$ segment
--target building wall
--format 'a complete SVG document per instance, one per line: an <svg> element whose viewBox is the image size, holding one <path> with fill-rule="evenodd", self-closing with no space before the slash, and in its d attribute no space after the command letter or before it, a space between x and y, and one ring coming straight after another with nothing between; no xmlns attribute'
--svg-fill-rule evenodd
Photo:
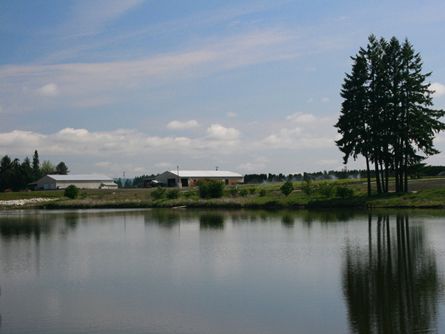
<svg viewBox="0 0 445 334"><path fill-rule="evenodd" d="M168 185L169 183L169 179L177 180L178 179L176 175L167 171L156 177L155 179L164 185ZM176 181L175 182L176 184Z"/></svg>
<svg viewBox="0 0 445 334"><path fill-rule="evenodd" d="M245 182L243 177L184 177L179 178L174 174L167 171L154 178L165 186L178 186L178 181L182 183L182 180L188 180L188 186L191 187L196 186L199 180L217 180L223 182L227 185L234 185Z"/></svg>
<svg viewBox="0 0 445 334"><path fill-rule="evenodd" d="M81 189L100 189L102 185L105 181L57 181L49 177L43 177L37 184L36 190L37 189L49 190L64 189L70 185L74 185ZM102 189L113 189L113 187L107 186Z"/></svg>
<svg viewBox="0 0 445 334"><path fill-rule="evenodd" d="M57 189L56 186L56 181L52 179L47 176L44 177L37 181L36 189L51 190L53 190Z"/></svg>
<svg viewBox="0 0 445 334"><path fill-rule="evenodd" d="M242 183L243 183L244 179L242 177L240 178L233 178L215 177L208 177L204 178L189 178L188 183L188 185L192 187L197 185L197 183L201 180L205 180L203 179L210 180L215 180L223 182L224 184L232 186L232 185L236 185Z"/></svg>
<svg viewBox="0 0 445 334"><path fill-rule="evenodd" d="M79 188L82 189L98 189L100 188L103 181L57 181L56 184L56 189L64 189L68 187L70 185L74 185Z"/></svg>

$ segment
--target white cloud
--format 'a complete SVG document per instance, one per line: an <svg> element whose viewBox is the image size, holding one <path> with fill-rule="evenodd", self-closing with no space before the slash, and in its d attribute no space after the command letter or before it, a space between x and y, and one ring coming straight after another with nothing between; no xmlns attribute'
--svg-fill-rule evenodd
<svg viewBox="0 0 445 334"><path fill-rule="evenodd" d="M37 93L42 96L50 97L57 96L58 94L58 86L54 83L50 83L46 84L37 89Z"/></svg>
<svg viewBox="0 0 445 334"><path fill-rule="evenodd" d="M241 172L252 173L256 173L263 172L267 170L267 165L269 161L270 160L264 157L257 157L252 159L250 160L252 161L245 162L239 165L238 168Z"/></svg>
<svg viewBox="0 0 445 334"><path fill-rule="evenodd" d="M175 121L172 121L167 124L167 128L173 130L178 130L191 129L199 127L199 123L195 120L183 121L173 120Z"/></svg>
<svg viewBox="0 0 445 334"><path fill-rule="evenodd" d="M312 114L298 112L287 116L286 119L293 122L301 124L307 124L316 122L318 119Z"/></svg>
<svg viewBox="0 0 445 334"><path fill-rule="evenodd" d="M156 163L155 166L159 168L168 169L172 168L175 166L171 163L167 162L158 162L160 163Z"/></svg>
<svg viewBox="0 0 445 334"><path fill-rule="evenodd" d="M288 122L280 128L264 138L261 142L262 144L270 147L287 149L324 148L333 148L336 132L332 125L334 121L329 117L318 117L312 114L299 112L287 116L286 119Z"/></svg>
<svg viewBox="0 0 445 334"><path fill-rule="evenodd" d="M90 35L101 31L104 26L111 21L116 19L130 10L143 3L145 0L90 0L88 1L79 1L75 2L71 10L71 18L61 29L64 31L65 35L70 35L75 37L85 35Z"/></svg>
<svg viewBox="0 0 445 334"><path fill-rule="evenodd" d="M43 148L47 154L62 154L108 156L118 155L123 156L141 155L151 153L174 153L187 151L190 155L194 152L218 150L223 147L227 148L228 141L235 141L238 137L239 133L236 129L224 127L215 123L207 131L210 138L196 138L181 136L151 136L136 130L126 129L121 129L110 131L90 131L86 129L65 128L55 133L45 134L29 131L14 130L10 132L0 133L0 150L17 154L27 154L37 148Z"/></svg>
<svg viewBox="0 0 445 334"><path fill-rule="evenodd" d="M95 166L101 168L108 168L112 166L112 163L108 161L102 161L95 163Z"/></svg>
<svg viewBox="0 0 445 334"><path fill-rule="evenodd" d="M335 148L334 138L329 136L324 136L310 135L305 133L299 128L295 128L291 129L283 128L276 134L272 134L266 137L261 143L265 145L271 147L288 149L292 150L297 149L310 149Z"/></svg>
<svg viewBox="0 0 445 334"><path fill-rule="evenodd" d="M265 30L239 34L216 41L208 41L197 47L184 49L176 52L158 54L132 60L103 62L19 65L6 65L0 66L0 97L5 108L14 107L17 112L25 112L41 108L44 101L38 100L26 93L26 87L39 87L36 94L46 96L56 96L63 86L63 99L50 106L58 111L71 107L79 107L79 103L88 106L105 103L111 100L115 102L119 99L128 99L130 95L142 90L147 92L151 88L166 85L170 82L176 82L180 79L200 77L245 66L274 61L279 61L298 56L288 45L295 45L289 41L295 37L286 31L274 30Z"/></svg>
<svg viewBox="0 0 445 334"><path fill-rule="evenodd" d="M207 133L210 138L218 140L222 140L233 141L238 139L240 134L238 130L234 128L228 128L223 126L219 124L213 124L207 129Z"/></svg>
<svg viewBox="0 0 445 334"><path fill-rule="evenodd" d="M228 112L226 113L227 117L232 118L233 118L237 117L237 113L233 112Z"/></svg>
<svg viewBox="0 0 445 334"><path fill-rule="evenodd" d="M28 131L15 130L5 133L0 133L0 145L1 151L7 152L12 150L14 152L21 149L19 148L24 148L28 149L30 147L37 147L41 144L45 137L45 136L34 132Z"/></svg>
<svg viewBox="0 0 445 334"><path fill-rule="evenodd" d="M333 166L340 166L343 164L337 159L321 159L319 162L320 165Z"/></svg>
<svg viewBox="0 0 445 334"><path fill-rule="evenodd" d="M434 95L435 97L439 97L445 95L445 85L437 82L431 84L430 89L434 90L435 91Z"/></svg>

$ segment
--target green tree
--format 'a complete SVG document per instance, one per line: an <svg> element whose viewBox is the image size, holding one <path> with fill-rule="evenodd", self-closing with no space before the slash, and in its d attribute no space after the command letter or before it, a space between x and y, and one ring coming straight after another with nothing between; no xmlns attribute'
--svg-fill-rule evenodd
<svg viewBox="0 0 445 334"><path fill-rule="evenodd" d="M65 163L62 161L56 166L55 170L57 174L63 175L67 175L69 172L69 170Z"/></svg>
<svg viewBox="0 0 445 334"><path fill-rule="evenodd" d="M12 189L13 181L14 178L15 160L14 161L7 155L6 155L1 159L0 164L0 191L4 191L8 189Z"/></svg>
<svg viewBox="0 0 445 334"><path fill-rule="evenodd" d="M41 175L46 176L44 175L54 174L56 170L55 171L55 167L49 160L44 160L40 169L40 171Z"/></svg>
<svg viewBox="0 0 445 334"><path fill-rule="evenodd" d="M396 180L396 191L408 192L408 173L411 166L417 164L427 157L439 153L434 147L433 140L436 134L445 129L445 124L439 120L445 115L443 110L432 110L432 91L427 80L431 73L423 73L421 55L415 52L411 44L406 40L402 46L395 36L388 43L383 37L379 40L371 34L366 49L361 48L353 62L351 74L346 74L341 93L343 100L341 114L336 126L342 138L335 142L344 155L345 164L351 156L354 160L360 155L364 156L367 168L368 194L371 193L370 162L374 164L377 193L389 192L389 174L393 173Z"/></svg>
<svg viewBox="0 0 445 334"><path fill-rule="evenodd" d="M30 159L27 157L26 157L21 164L21 166L20 167L23 180L23 187L21 188L26 188L30 182L31 183L34 179L33 178L33 170L32 168Z"/></svg>
<svg viewBox="0 0 445 334"><path fill-rule="evenodd" d="M40 178L41 176L40 166L39 155L37 150L35 150L32 161L33 179L36 180Z"/></svg>
<svg viewBox="0 0 445 334"><path fill-rule="evenodd" d="M290 195L294 189L292 182L288 181L286 181L280 188L281 191L286 197Z"/></svg>
<svg viewBox="0 0 445 334"><path fill-rule="evenodd" d="M198 188L200 197L203 198L219 198L223 196L224 187L224 183L221 182L216 180L200 180L198 183Z"/></svg>
<svg viewBox="0 0 445 334"><path fill-rule="evenodd" d="M70 198L70 199L74 199L78 197L79 193L79 188L74 185L69 185L64 191L64 196Z"/></svg>
<svg viewBox="0 0 445 334"><path fill-rule="evenodd" d="M424 159L429 156L440 153L435 147L433 141L437 133L445 129L445 124L439 120L445 115L445 110L436 110L431 108L433 104L432 97L433 92L430 88L430 83L426 81L432 72L422 73L423 64L420 54L415 52L413 47L408 40L405 40L401 48L402 80L400 90L401 112L401 124L398 135L401 142L401 150L398 157L399 169L398 177L399 191L408 192L408 171L410 166L417 164Z"/></svg>
<svg viewBox="0 0 445 334"><path fill-rule="evenodd" d="M371 185L370 162L371 149L370 136L370 122L368 108L368 91L367 89L368 73L367 61L365 57L365 50L361 49L356 57L352 57L353 63L351 74L347 74L342 87L341 96L343 98L342 107L339 119L335 126L337 127L341 137L336 143L339 148L344 154L343 160L346 165L351 156L355 161L360 154L364 156L366 163L368 196L371 194Z"/></svg>

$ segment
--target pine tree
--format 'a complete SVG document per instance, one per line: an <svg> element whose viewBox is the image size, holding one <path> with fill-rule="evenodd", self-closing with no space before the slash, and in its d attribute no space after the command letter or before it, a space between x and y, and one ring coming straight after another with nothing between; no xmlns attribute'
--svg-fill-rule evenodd
<svg viewBox="0 0 445 334"><path fill-rule="evenodd" d="M408 171L409 167L418 163L422 160L431 155L439 153L434 147L433 141L436 134L445 129L445 124L439 120L445 115L445 111L441 110L435 110L431 108L433 104L432 97L433 92L430 88L430 83L426 82L431 73L422 73L422 69L423 65L420 54L415 52L413 47L407 39L402 46L401 53L402 73L401 96L402 120L399 135L402 145L400 173L403 177L403 181L400 179L401 191L408 192Z"/></svg>
<svg viewBox="0 0 445 334"><path fill-rule="evenodd" d="M438 152L434 147L433 140L436 134L445 129L445 124L439 120L445 115L443 110L432 110L432 91L427 80L431 73L422 74L422 59L407 40L402 45L394 36L388 43L383 37L379 40L371 34L366 49L360 49L359 53L353 60L352 73L346 75L341 92L343 100L341 114L336 126L342 137L335 143L344 154L344 162L347 163L349 157L356 159L358 155L363 155L366 161L368 182L368 194L371 194L369 162L374 163L377 193L389 192L389 177L392 172L395 177L395 189L399 192L408 192L408 174L411 166L419 164L423 159Z"/></svg>
<svg viewBox="0 0 445 334"><path fill-rule="evenodd" d="M38 152L36 149L33 156L32 164L33 176L34 180L36 180L40 178L41 177L40 164Z"/></svg>
<svg viewBox="0 0 445 334"><path fill-rule="evenodd" d="M33 180L33 171L30 160L27 156L23 161L20 166L23 183L22 187L23 189L27 187L29 183L31 183Z"/></svg>
<svg viewBox="0 0 445 334"><path fill-rule="evenodd" d="M346 164L351 156L355 160L360 153L366 158L368 194L371 195L371 182L369 162L370 150L371 146L369 140L371 137L369 133L368 93L366 85L368 78L367 62L365 58L365 52L362 48L357 56L352 58L353 62L352 70L351 74L347 74L342 87L341 96L344 100L342 104L342 108L340 117L336 125L338 131L343 137L335 143L344 154L344 163Z"/></svg>

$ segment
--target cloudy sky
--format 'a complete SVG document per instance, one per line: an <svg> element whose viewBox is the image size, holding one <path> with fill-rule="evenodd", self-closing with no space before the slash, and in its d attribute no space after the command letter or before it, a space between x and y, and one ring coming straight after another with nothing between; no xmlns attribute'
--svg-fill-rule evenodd
<svg viewBox="0 0 445 334"><path fill-rule="evenodd" d="M123 0L2 0L0 5L0 153L23 159L37 148L42 160L65 161L73 173L99 172L114 176L161 172L179 166L183 169L222 169L243 172L299 172L342 168L342 156L335 146L336 131L333 127L339 112L339 91L345 72L350 71L350 59L371 33L388 38L394 35L401 39L408 38L423 57L425 71L433 71L431 82L436 90L435 107L445 108L445 4L443 0L419 1L297 1L275 0L270 1L200 0L187 1ZM441 154L429 159L430 163L445 165L445 155ZM437 139L437 147L445 152L445 135ZM361 167L361 161L347 167Z"/></svg>

